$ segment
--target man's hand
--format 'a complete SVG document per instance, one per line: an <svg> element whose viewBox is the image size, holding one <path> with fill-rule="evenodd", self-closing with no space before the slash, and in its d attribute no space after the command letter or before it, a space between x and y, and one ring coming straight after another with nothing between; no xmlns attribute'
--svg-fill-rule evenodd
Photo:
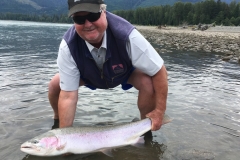
<svg viewBox="0 0 240 160"><path fill-rule="evenodd" d="M163 123L164 113L161 111L156 109L146 115L146 117L150 118L152 122L152 126L151 130L154 131L159 130L161 127Z"/></svg>

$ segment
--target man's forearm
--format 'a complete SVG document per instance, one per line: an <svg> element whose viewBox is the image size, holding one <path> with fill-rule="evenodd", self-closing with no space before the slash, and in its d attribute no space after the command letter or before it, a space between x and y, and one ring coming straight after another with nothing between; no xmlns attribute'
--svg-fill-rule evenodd
<svg viewBox="0 0 240 160"><path fill-rule="evenodd" d="M70 91L72 92L61 91L60 93L58 105L59 118L60 122L60 128L72 126L75 115L77 102L78 100L78 91Z"/></svg>
<svg viewBox="0 0 240 160"><path fill-rule="evenodd" d="M161 70L155 75L153 76L152 81L153 79L153 84L155 92L156 100L156 107L155 109L164 113L166 109L167 98L168 92L168 85L167 72L165 66L162 66Z"/></svg>
<svg viewBox="0 0 240 160"><path fill-rule="evenodd" d="M151 112L146 115L146 117L148 117L151 119L152 123L152 128L150 128L154 131L160 129L160 128L163 123L164 114L166 109L167 96L168 92L168 88L167 73L165 66L162 66L161 70L159 70L157 74L155 74L152 78L153 85L155 93L155 109Z"/></svg>

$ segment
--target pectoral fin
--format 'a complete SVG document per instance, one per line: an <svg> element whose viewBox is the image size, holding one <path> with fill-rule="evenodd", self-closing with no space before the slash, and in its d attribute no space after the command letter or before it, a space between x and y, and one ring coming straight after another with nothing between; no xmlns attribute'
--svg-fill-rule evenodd
<svg viewBox="0 0 240 160"><path fill-rule="evenodd" d="M110 157L113 157L112 150L113 149L103 149L105 150L100 150L101 152Z"/></svg>
<svg viewBox="0 0 240 160"><path fill-rule="evenodd" d="M142 136L138 138L136 142L131 145L139 148L144 148L145 146L144 145L145 143L144 136Z"/></svg>
<svg viewBox="0 0 240 160"><path fill-rule="evenodd" d="M64 144L59 146L55 149L57 149L59 151L64 149L67 143Z"/></svg>

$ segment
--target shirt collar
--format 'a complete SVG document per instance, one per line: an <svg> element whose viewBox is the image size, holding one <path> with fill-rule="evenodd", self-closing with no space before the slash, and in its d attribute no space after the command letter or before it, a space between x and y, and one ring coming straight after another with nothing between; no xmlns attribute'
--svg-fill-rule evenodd
<svg viewBox="0 0 240 160"><path fill-rule="evenodd" d="M102 44L99 49L102 48L108 49L107 48L107 41L106 36L107 38L106 34L107 34L105 30L104 34ZM88 42L86 40L85 42L90 52L92 52L92 51L95 47Z"/></svg>

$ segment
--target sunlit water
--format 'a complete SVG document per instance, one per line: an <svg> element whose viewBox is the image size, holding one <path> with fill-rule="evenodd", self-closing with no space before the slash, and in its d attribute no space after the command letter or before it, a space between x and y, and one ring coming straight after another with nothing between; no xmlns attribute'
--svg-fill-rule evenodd
<svg viewBox="0 0 240 160"><path fill-rule="evenodd" d="M240 65L235 63L230 63L221 61L216 54L210 53L174 51L171 53L163 53L161 55L165 61L169 76L169 89L167 109L167 114L174 119L171 123L164 126L159 131L153 132L154 137L152 141L146 141L146 148L125 147L116 149L113 152L114 157L109 157L101 153L96 153L88 155L76 155L53 157L38 157L27 155L20 151L20 145L27 140L49 130L53 124L52 117L53 113L47 98L47 86L50 79L57 71L56 61L59 44L64 33L71 25L6 21L0 21L0 160L52 160L56 159L79 160L111 159L122 160L151 160L162 159L166 160L179 159L206 159L239 160L240 154ZM134 88L128 91L124 91L117 87L113 89L92 91L86 88L80 88L79 93L79 101L74 126L89 126L94 125L100 122L109 122L113 124L128 122L139 115L136 104L137 96L137 92Z"/></svg>

